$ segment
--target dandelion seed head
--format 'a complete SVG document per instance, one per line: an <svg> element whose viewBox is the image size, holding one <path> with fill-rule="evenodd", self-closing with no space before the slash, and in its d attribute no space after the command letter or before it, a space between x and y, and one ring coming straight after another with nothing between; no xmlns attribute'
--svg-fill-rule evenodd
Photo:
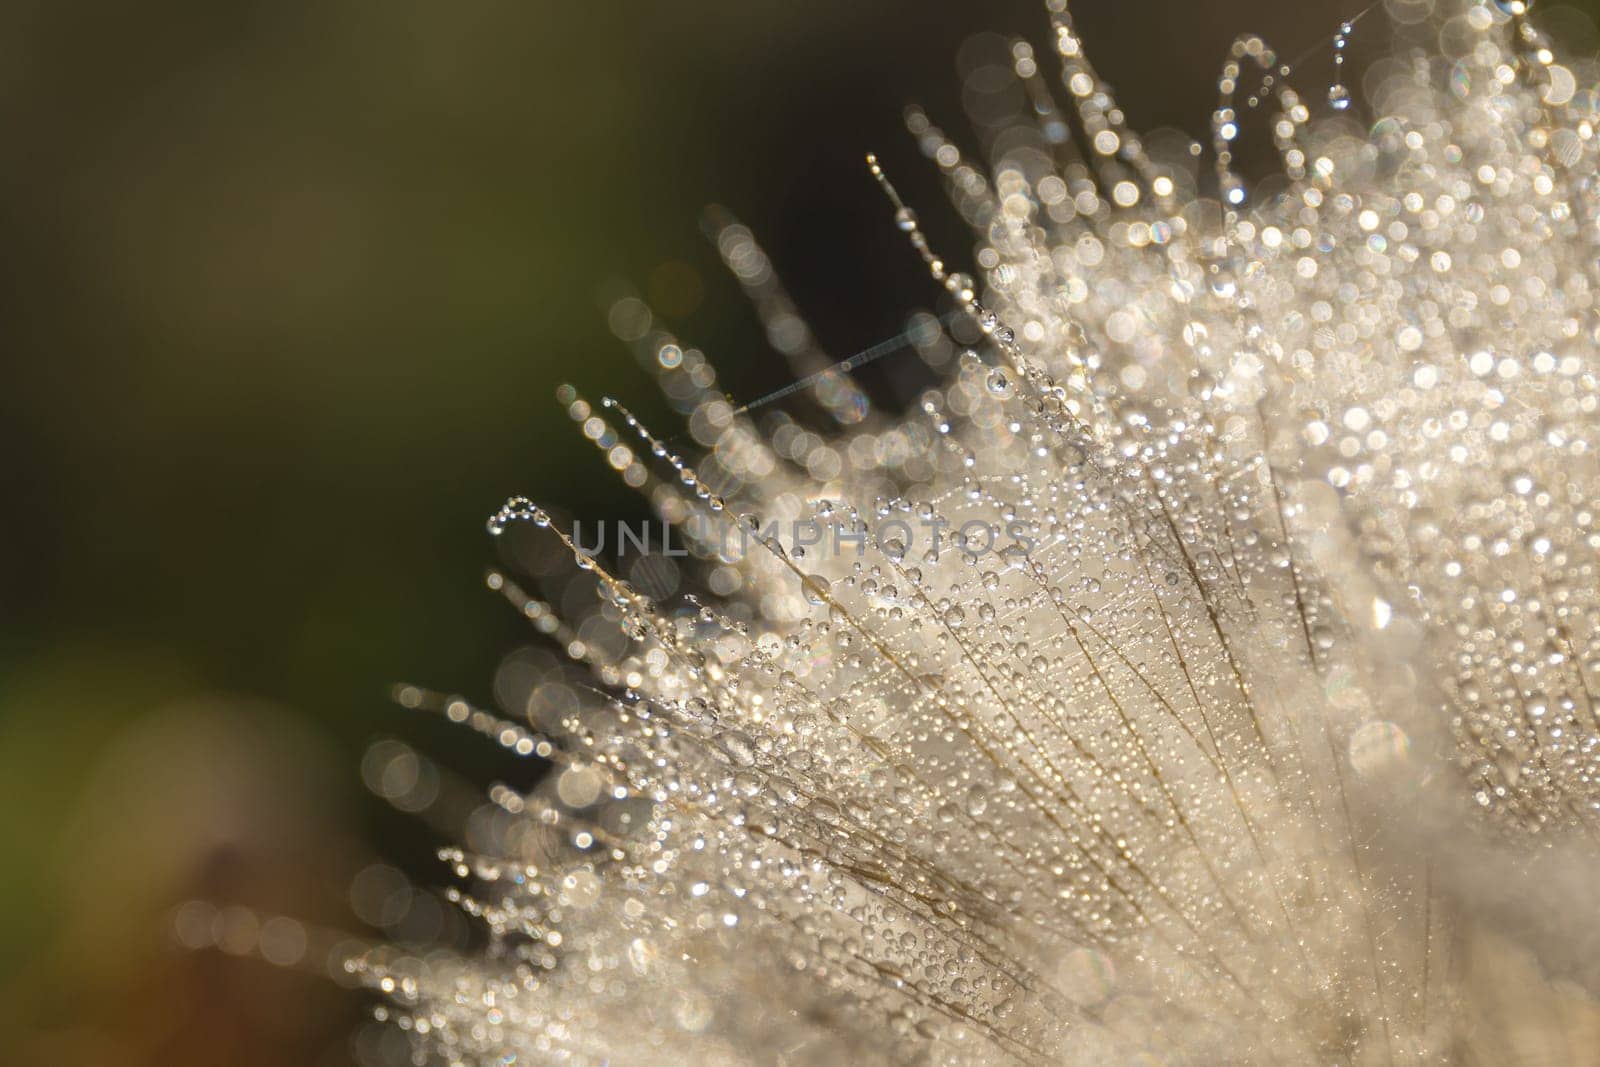
<svg viewBox="0 0 1600 1067"><path fill-rule="evenodd" d="M1429 1062L1478 1055L1494 1062L1555 1039L1510 1008L1513 980L1546 992L1564 965L1573 1016L1594 1020L1593 932L1564 898L1600 814L1595 69L1542 38L1525 17L1526 4L1394 4L1400 23L1434 26L1437 53L1402 50L1375 69L1369 100L1356 101L1340 77L1355 18L1338 35L1328 110L1293 87L1288 64L1263 39L1239 37L1223 64L1209 169L1186 141L1140 137L1091 64L1064 2L1051 2L1053 49L1009 46L999 73L1030 105L995 125L982 161L965 154L926 114L907 118L916 145L974 229L976 275L947 267L879 158L867 162L906 241L955 315L914 316L904 338L940 374L903 415L875 409L800 319L756 237L720 208L705 227L827 431L721 393L712 363L630 295L609 310L613 330L684 417L688 440L649 427L608 398L597 407L563 386L561 403L583 437L651 503L689 556L657 569L627 566L586 543L577 528L512 497L487 525L495 535L528 523L572 558L593 601L545 603L499 572L489 580L566 657L502 671L521 700L502 713L404 686L397 701L433 710L519 754L554 765L533 791L495 789L448 856L452 900L490 932L484 956L426 956L377 947L349 968L385 995L384 1014L447 1062ZM375 792L403 808L429 798L437 773L395 741L370 753L362 772ZM1250 185L1232 168L1264 110L1282 179ZM787 532L802 527L846 532L842 549ZM184 915L185 939L203 939L203 916ZM273 953L291 955L293 934L275 930ZM1569 907L1510 909L1509 897Z"/></svg>

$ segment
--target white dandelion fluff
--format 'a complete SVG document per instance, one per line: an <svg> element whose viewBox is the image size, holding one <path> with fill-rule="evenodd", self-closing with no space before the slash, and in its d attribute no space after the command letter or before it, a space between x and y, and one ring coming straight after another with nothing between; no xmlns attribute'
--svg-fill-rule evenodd
<svg viewBox="0 0 1600 1067"><path fill-rule="evenodd" d="M1011 46L1004 68L1019 111L984 117L979 158L913 111L908 126L977 236L977 279L944 262L873 160L897 222L959 315L915 317L906 339L939 374L908 414L873 411L847 371L824 358L749 231L721 213L708 222L718 249L833 428L824 432L726 399L704 354L662 331L636 301L617 311L694 440L680 448L614 405L561 390L564 409L688 551L644 566L516 497L489 524L559 541L597 594L592 611L540 600L497 571L490 579L571 662L544 670L566 699L530 699L503 715L407 686L400 694L552 766L531 794L497 785L452 852L453 898L490 931L490 948L473 958L376 948L348 966L387 995L381 1011L442 1062L1597 1063L1596 834L1600 829L1600 630L1594 433L1600 393L1600 97L1596 62L1565 58L1528 23L1524 3L1394 0L1396 49L1368 72L1363 103L1344 85L1303 97L1267 42L1240 37L1224 65L1209 154L1180 137L1136 134L1086 56L1063 0L1049 0L1053 47ZM1253 187L1233 168L1234 143L1259 131L1278 147L1281 173ZM709 591L695 600L659 577L682 571Z"/></svg>

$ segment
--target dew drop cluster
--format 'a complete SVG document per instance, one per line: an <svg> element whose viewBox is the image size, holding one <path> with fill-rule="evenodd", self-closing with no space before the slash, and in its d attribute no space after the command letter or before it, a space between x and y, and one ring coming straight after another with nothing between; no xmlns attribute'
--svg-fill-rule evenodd
<svg viewBox="0 0 1600 1067"><path fill-rule="evenodd" d="M449 899L484 925L491 947L470 957L391 946L351 958L347 968L385 994L384 1015L442 1063L1580 1063L1598 1020L1594 906L1581 887L1600 827L1600 536L1595 412L1600 401L1600 68L1541 36L1525 3L1390 2L1392 51L1356 79L1337 33L1333 90L1301 96L1289 65L1261 38L1241 36L1223 63L1209 154L1173 131L1135 132L1086 54L1064 0L1050 0L1050 46L1007 42L983 66L975 152L912 109L907 128L976 237L968 274L940 256L874 157L889 214L935 284L906 332L932 383L905 411L884 410L830 364L749 229L717 210L707 232L805 389L792 415L730 402L709 358L630 296L610 316L683 424L649 428L620 404L561 390L561 413L678 536L685 558L622 558L584 549L570 524L520 497L489 519L489 531L567 552L582 598L500 571L489 580L528 620L543 651L517 660L493 710L408 687L401 703L439 712L550 769L531 792L496 785L445 856ZM1272 142L1282 167L1258 182L1237 171L1233 153L1250 136ZM788 538L797 521L852 534L838 552Z"/></svg>

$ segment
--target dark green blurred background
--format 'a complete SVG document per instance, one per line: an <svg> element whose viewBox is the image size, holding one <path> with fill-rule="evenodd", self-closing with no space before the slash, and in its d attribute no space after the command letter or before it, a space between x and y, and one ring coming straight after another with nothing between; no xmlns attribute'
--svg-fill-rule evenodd
<svg viewBox="0 0 1600 1067"><path fill-rule="evenodd" d="M371 1034L353 1044L364 1002L323 979L238 957L174 949L168 909L189 896L236 902L362 933L347 899L352 877L380 858L428 883L437 830L386 809L360 785L362 748L381 734L409 738L468 781L480 780L496 754L389 706L388 684L404 679L484 697L497 661L528 634L480 580L496 557L482 520L507 494L522 491L588 516L637 515L638 509L552 402L559 381L626 398L667 426L630 354L607 333L601 291L621 280L653 299L684 338L702 345L740 398L783 384L786 372L698 228L707 201L725 203L757 232L824 345L839 358L895 332L935 295L860 163L877 150L952 261L970 249L900 125L901 106L916 100L959 137L963 132L955 59L965 37L986 29L1051 43L1041 4L814 0L810 3L300 2L7 3L0 17L0 217L4 522L0 527L0 841L0 1020L19 1063L335 1063L377 1055ZM1291 55L1323 41L1360 3L1079 0L1079 26L1137 126L1206 130L1217 66L1236 31L1260 30ZM881 404L903 402L911 386L889 359L863 377ZM1313 94L1327 87L1326 51L1298 76ZM1358 54L1386 32L1376 12L1354 42Z"/></svg>

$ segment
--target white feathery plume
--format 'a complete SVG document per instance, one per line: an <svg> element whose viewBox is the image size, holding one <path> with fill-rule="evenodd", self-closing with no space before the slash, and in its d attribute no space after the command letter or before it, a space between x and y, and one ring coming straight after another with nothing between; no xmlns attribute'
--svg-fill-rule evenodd
<svg viewBox="0 0 1600 1067"><path fill-rule="evenodd" d="M1595 905L1600 757L1596 418L1600 287L1600 66L1557 56L1517 3L1391 2L1412 24L1368 77L1372 125L1363 128L1341 83L1324 103L1297 94L1288 68L1260 38L1240 37L1223 69L1209 173L1185 139L1136 135L1085 55L1064 0L1050 0L1052 56L1017 42L1007 59L1026 111L986 124L981 165L915 111L908 125L977 236L981 283L946 266L877 166L898 223L965 320L918 316L909 338L941 376L905 416L869 410L864 393L820 352L748 230L717 213L708 232L836 430L824 433L727 401L706 358L640 319L634 337L696 444L690 458L620 408L561 391L565 410L683 541L717 602L651 595L534 504L516 497L490 523L561 540L599 594L591 616L568 618L497 572L490 579L572 660L548 675L571 697L504 717L407 686L401 703L436 708L553 769L532 794L496 787L454 851L455 899L491 932L479 958L375 948L348 967L388 995L380 1011L447 1063L1594 1063L1600 1055ZM1234 140L1259 124L1282 153L1282 175L1251 190L1232 167ZM789 536L797 525L844 535L842 545Z"/></svg>

